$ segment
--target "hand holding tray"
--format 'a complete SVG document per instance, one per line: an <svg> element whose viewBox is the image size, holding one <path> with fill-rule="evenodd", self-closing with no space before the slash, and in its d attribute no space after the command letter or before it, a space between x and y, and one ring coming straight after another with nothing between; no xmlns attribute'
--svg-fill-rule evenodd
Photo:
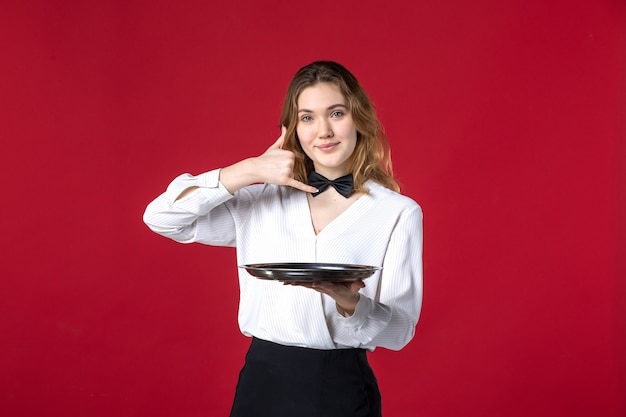
<svg viewBox="0 0 626 417"><path fill-rule="evenodd" d="M348 264L326 263L259 263L255 264L240 265L240 268L245 268L249 274L261 279L285 281L310 282L322 281L339 282L352 282L362 279L366 279L382 268L374 266Z"/></svg>

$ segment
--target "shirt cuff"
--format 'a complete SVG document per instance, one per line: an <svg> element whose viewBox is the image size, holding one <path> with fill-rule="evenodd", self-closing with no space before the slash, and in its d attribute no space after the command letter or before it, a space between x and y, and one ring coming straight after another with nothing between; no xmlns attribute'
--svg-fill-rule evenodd
<svg viewBox="0 0 626 417"><path fill-rule="evenodd" d="M198 186L204 188L218 188L221 184L219 181L219 177L221 169L217 169L210 171L206 172L197 176Z"/></svg>
<svg viewBox="0 0 626 417"><path fill-rule="evenodd" d="M354 313L350 316L346 317L338 313L339 318L339 322L344 326L353 329L357 329L362 327L370 314L374 305L374 301L360 293L359 300L356 305Z"/></svg>
<svg viewBox="0 0 626 417"><path fill-rule="evenodd" d="M207 213L216 206L234 197L219 181L220 168L195 176L184 174L179 176L169 186L167 192L171 204L184 210L199 215L203 215ZM198 187L198 189L178 199L181 193L191 187Z"/></svg>

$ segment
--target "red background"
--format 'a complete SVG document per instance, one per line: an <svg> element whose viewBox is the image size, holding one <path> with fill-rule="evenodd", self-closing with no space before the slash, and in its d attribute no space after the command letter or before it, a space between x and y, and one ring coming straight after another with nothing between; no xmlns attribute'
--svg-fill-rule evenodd
<svg viewBox="0 0 626 417"><path fill-rule="evenodd" d="M149 232L140 219L145 207L179 172L197 173L260 153L276 139L280 105L290 77L301 66L317 59L335 59L350 67L373 97L392 143L396 173L406 192L423 206L425 217L425 300L415 339L400 353L379 349L370 356L382 389L386 416L625 416L626 410L625 123L626 6L619 0L514 0L383 2L365 1L267 2L67 1L3 2L0 8L0 90L2 213L2 261L0 267L0 414L7 416L227 416L247 342L236 326L237 288L233 250L176 244Z"/></svg>

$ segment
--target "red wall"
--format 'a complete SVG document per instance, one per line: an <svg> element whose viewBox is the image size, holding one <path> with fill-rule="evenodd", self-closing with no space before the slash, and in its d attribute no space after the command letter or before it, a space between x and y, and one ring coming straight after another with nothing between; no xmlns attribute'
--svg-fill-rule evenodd
<svg viewBox="0 0 626 417"><path fill-rule="evenodd" d="M226 416L247 343L236 326L237 290L234 253L228 249L176 244L149 232L140 219L145 206L180 172L197 173L260 153L277 138L279 108L290 77L301 66L317 59L336 59L352 69L372 95L393 145L395 168L406 193L422 204L425 215L425 301L415 340L402 352L377 351L370 357L379 377L387 416L519 416L626 416L626 242L625 95L626 7L619 0L513 0L384 2L360 1L302 3L276 0L261 2L102 1L5 1L0 7L0 92L2 212L2 261L0 265L0 414L8 416Z"/></svg>

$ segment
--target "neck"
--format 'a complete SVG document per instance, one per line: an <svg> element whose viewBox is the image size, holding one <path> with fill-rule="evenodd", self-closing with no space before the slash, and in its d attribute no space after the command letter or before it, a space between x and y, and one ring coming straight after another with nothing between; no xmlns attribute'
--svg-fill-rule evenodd
<svg viewBox="0 0 626 417"><path fill-rule="evenodd" d="M330 180L334 180L336 179L344 176L350 174L349 172L341 171L330 170L326 170L322 169L323 170L314 169L314 171Z"/></svg>

